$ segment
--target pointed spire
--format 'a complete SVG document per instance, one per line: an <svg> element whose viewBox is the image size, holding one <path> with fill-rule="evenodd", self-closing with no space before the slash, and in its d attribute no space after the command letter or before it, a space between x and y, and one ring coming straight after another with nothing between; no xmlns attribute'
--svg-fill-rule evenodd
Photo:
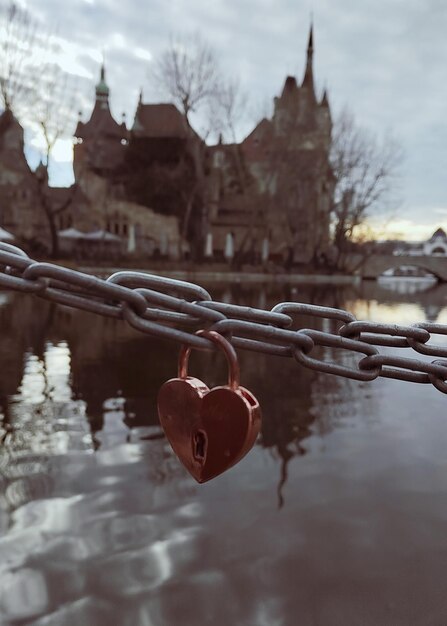
<svg viewBox="0 0 447 626"><path fill-rule="evenodd" d="M104 60L101 65L100 76L100 80L96 87L96 99L103 101L108 102L109 94L109 88L106 82L105 73L105 65Z"/></svg>
<svg viewBox="0 0 447 626"><path fill-rule="evenodd" d="M35 171L35 175L39 182L47 184L48 182L48 169L46 165L45 165L42 157L41 156L40 162L38 166Z"/></svg>
<svg viewBox="0 0 447 626"><path fill-rule="evenodd" d="M143 88L141 87L140 89L138 101L137 106L135 112L134 120L132 128L132 130L142 130L142 126L139 120L139 115L143 106Z"/></svg>
<svg viewBox="0 0 447 626"><path fill-rule="evenodd" d="M307 53L308 51L308 55L313 53L313 22L311 19L311 23L309 35Z"/></svg>
<svg viewBox="0 0 447 626"><path fill-rule="evenodd" d="M314 93L313 65L313 50L314 52L313 43L313 23L311 22L308 41L306 69L302 84L302 87L308 87L313 95Z"/></svg>
<svg viewBox="0 0 447 626"><path fill-rule="evenodd" d="M327 91L327 88L325 88L323 94L322 99L320 103L320 106L325 107L329 109L330 108L329 103Z"/></svg>
<svg viewBox="0 0 447 626"><path fill-rule="evenodd" d="M294 76L287 76L286 79L281 96L281 98L288 98L286 97L291 96L296 93L297 88L297 84L296 79Z"/></svg>

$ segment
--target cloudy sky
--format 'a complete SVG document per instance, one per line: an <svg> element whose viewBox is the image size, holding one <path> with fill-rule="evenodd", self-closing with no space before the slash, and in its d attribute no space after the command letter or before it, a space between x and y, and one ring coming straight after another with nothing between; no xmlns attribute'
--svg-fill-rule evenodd
<svg viewBox="0 0 447 626"><path fill-rule="evenodd" d="M159 96L148 78L150 63L165 47L172 33L198 31L214 46L226 73L239 77L250 96L253 117L265 110L265 103L279 93L287 73L302 78L310 17L314 19L315 73L318 89L328 86L331 108L336 112L346 105L353 111L358 122L379 135L392 133L401 142L405 155L400 178L400 203L388 228L390 234L400 233L416 239L423 238L439 225L447 225L447 0L284 0L91 0L28 0L27 6L51 28L57 30L62 46L60 61L64 68L79 76L79 89L82 94L84 117L88 116L93 105L94 89L103 52L106 60L107 80L111 89L111 109L117 120L125 110L128 122L132 121L140 88L144 87L144 101L157 101ZM58 161L55 183L68 182L69 143L59 145L55 155Z"/></svg>

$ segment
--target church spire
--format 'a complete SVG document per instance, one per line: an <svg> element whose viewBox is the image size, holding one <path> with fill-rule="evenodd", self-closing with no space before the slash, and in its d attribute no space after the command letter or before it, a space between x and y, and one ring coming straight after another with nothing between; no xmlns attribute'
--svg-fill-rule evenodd
<svg viewBox="0 0 447 626"><path fill-rule="evenodd" d="M313 53L313 22L311 21L309 36L308 42L308 46L307 51L308 51L308 55Z"/></svg>
<svg viewBox="0 0 447 626"><path fill-rule="evenodd" d="M106 82L105 75L105 65L103 60L101 67L100 76L100 80L96 86L96 100L108 103L109 93L109 88Z"/></svg>
<svg viewBox="0 0 447 626"><path fill-rule="evenodd" d="M313 43L313 23L311 23L310 28L308 42L307 53L307 57L306 68L304 78L302 83L302 87L308 87L313 95L314 93L313 65L313 50L314 52Z"/></svg>
<svg viewBox="0 0 447 626"><path fill-rule="evenodd" d="M327 88L325 88L323 94L321 102L320 101L320 106L325 107L329 109L329 101L328 97Z"/></svg>

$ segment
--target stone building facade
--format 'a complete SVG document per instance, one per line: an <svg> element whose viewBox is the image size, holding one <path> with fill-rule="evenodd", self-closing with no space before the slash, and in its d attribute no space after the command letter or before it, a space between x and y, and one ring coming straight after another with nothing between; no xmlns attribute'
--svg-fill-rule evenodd
<svg viewBox="0 0 447 626"><path fill-rule="evenodd" d="M158 255L178 258L186 252L193 237L198 237L204 247L205 256L218 260L240 257L241 261L259 263L272 259L285 263L309 263L324 257L329 246L329 212L335 181L329 163L332 122L327 92L318 100L315 90L313 71L313 33L310 29L304 78L299 84L294 76L287 76L280 96L274 99L274 112L270 119L264 118L240 144L219 144L207 147L188 125L179 110L172 103L144 104L141 95L133 123L129 129L124 118L118 123L112 116L109 102L110 94L103 65L96 89L94 106L88 121L79 120L74 136L74 163L75 185L68 189L47 189L55 206L66 206L55 218L58 230L76 229L85 234L91 231L109 233L122 240L121 251L147 256ZM32 204L35 175L30 171L23 154L23 130L10 113L0 116L0 186L2 190L0 225L28 239L48 240L48 225ZM196 155L192 147L193 142L199 145L205 178L203 182L204 191L196 205L197 173ZM195 230L184 228L184 214L188 211L197 216Z"/></svg>
<svg viewBox="0 0 447 626"><path fill-rule="evenodd" d="M315 91L313 71L313 33L311 28L309 35L306 66L301 84L292 76L287 76L281 95L274 99L274 111L271 119L263 119L240 145L219 145L212 147L209 205L208 253L223 255L232 251L235 255L238 251L256 260L272 257L282 261L307 263L326 256L329 246L329 224L330 206L334 188L334 178L329 161L332 124L327 92L318 100Z"/></svg>
<svg viewBox="0 0 447 626"><path fill-rule="evenodd" d="M133 127L129 131L124 120L119 125L114 119L111 113L109 103L109 88L105 79L105 69L102 65L100 79L96 87L96 97L92 114L86 123L79 121L75 132L74 145L74 166L75 180L88 202L90 208L88 212L78 212L72 221L73 225L80 230L96 228L120 237L123 243L121 251L144 256L151 256L158 253L162 256L178 257L181 249L178 222L175 217L163 214L134 200L126 188L126 182L130 173L136 169L132 161L132 151L135 141L135 136L145 136L146 125L150 125L150 115L146 109L154 105L143 105L140 98ZM140 157L139 168L142 165Z"/></svg>
<svg viewBox="0 0 447 626"><path fill-rule="evenodd" d="M47 240L47 231L44 218L35 203L36 193L36 181L25 158L24 149L24 130L9 109L0 115L0 226L14 235L19 234L28 240Z"/></svg>

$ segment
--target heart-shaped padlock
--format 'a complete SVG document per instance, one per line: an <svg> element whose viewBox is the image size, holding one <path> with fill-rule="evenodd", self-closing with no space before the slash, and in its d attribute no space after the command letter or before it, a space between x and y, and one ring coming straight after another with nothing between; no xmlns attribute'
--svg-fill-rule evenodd
<svg viewBox="0 0 447 626"><path fill-rule="evenodd" d="M210 390L201 380L187 375L187 368L191 347L183 346L179 354L178 369L178 378L173 378L163 384L158 395L158 412L161 425L175 453L188 471L201 484L219 475L241 460L254 444L260 429L261 415L259 404L251 392L239 385L239 366L236 353L232 345L222 336L214 331L201 330L196 333L214 342L224 351L229 367L228 385L217 387Z"/></svg>

